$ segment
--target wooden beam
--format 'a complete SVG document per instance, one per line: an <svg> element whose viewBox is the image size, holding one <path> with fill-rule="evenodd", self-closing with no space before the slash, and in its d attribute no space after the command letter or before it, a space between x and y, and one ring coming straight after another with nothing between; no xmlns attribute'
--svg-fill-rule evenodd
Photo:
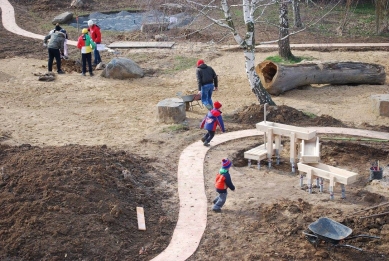
<svg viewBox="0 0 389 261"><path fill-rule="evenodd" d="M138 228L138 230L146 230L145 219L144 215L144 211L143 207L138 207L136 208L137 212Z"/></svg>

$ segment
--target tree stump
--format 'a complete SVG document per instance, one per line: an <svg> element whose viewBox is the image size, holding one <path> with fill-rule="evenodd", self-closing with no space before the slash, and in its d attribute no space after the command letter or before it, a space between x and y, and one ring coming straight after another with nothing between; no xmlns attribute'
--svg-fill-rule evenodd
<svg viewBox="0 0 389 261"><path fill-rule="evenodd" d="M157 106L158 110L158 120L161 122L170 124L171 123L180 123L184 121L186 117L185 103L184 103L182 99L178 98L169 98L159 102Z"/></svg>
<svg viewBox="0 0 389 261"><path fill-rule="evenodd" d="M384 84L386 77L385 69L382 65L357 62L338 62L316 63L305 63L290 65L277 64L267 60L257 65L255 69L265 89L272 95L278 95L286 91L302 86L313 84L333 84L337 85L352 84Z"/></svg>

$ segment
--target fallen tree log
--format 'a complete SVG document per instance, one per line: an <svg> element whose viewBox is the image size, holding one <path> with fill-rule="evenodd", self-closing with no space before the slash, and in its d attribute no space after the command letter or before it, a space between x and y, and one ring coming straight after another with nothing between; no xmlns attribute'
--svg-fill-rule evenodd
<svg viewBox="0 0 389 261"><path fill-rule="evenodd" d="M277 95L296 88L297 87L313 84L333 84L337 85L354 84L370 84L374 85L379 84L384 84L386 76L385 69L383 66L376 64L353 62L338 62L316 63L305 63L290 65L277 64L266 59L265 61L257 65L255 69L263 85L268 92L273 95Z"/></svg>

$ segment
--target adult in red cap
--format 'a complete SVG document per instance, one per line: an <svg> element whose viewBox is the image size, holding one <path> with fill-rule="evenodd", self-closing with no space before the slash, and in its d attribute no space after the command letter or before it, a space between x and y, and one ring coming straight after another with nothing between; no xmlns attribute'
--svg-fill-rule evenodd
<svg viewBox="0 0 389 261"><path fill-rule="evenodd" d="M215 72L212 67L209 66L204 63L204 60L201 59L197 61L197 67L196 74L198 85L198 89L201 94L201 99L204 106L210 111L213 107L212 96L213 90L217 90L218 88L218 78Z"/></svg>
<svg viewBox="0 0 389 261"><path fill-rule="evenodd" d="M201 139L205 147L206 146L210 146L210 142L213 138L214 137L217 126L219 126L219 127L224 134L225 131L224 124L220 109L222 105L219 101L215 101L214 106L214 108L210 110L204 118L201 123L200 128L204 128L207 132Z"/></svg>
<svg viewBox="0 0 389 261"><path fill-rule="evenodd" d="M229 170L232 164L232 162L227 158L222 160L222 166L219 172L216 176L215 183L216 192L218 193L217 197L213 200L214 205L212 209L215 212L221 212L221 209L225 203L227 198L227 189L229 188L233 191L235 191L235 187L233 183L232 182Z"/></svg>

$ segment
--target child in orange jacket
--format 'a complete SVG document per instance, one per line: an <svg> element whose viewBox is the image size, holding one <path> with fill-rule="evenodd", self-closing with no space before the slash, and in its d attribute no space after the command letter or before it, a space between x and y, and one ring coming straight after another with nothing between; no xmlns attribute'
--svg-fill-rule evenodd
<svg viewBox="0 0 389 261"><path fill-rule="evenodd" d="M216 176L215 183L216 193L217 191L218 195L213 201L214 205L212 209L215 213L216 212L220 213L222 208L226 201L227 197L227 189L229 188L233 191L235 191L235 187L233 183L232 182L231 177L229 173L229 168L231 167L232 163L228 158L222 160L222 166L219 172Z"/></svg>

